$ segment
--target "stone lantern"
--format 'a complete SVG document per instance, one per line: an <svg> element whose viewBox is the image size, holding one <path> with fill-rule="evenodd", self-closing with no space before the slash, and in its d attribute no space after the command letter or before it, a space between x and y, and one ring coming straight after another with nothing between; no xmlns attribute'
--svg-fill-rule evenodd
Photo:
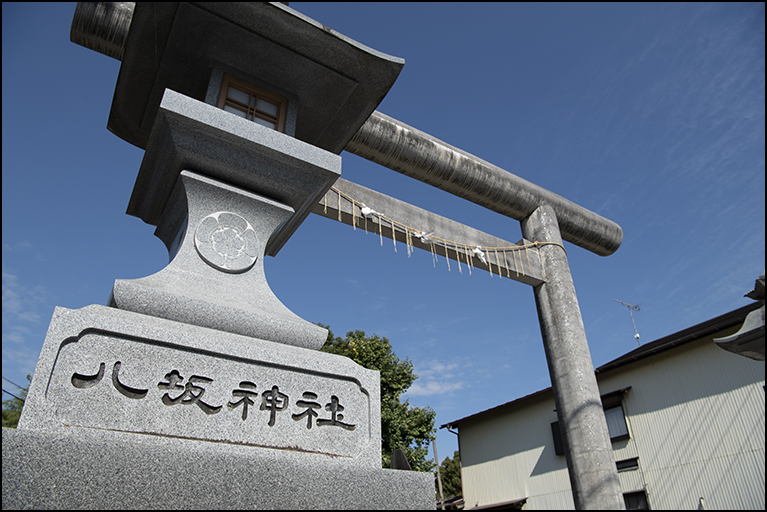
<svg viewBox="0 0 767 512"><path fill-rule="evenodd" d="M380 380L378 372L364 369L346 357L319 352L328 332L296 316L272 294L264 276L263 257L276 254L341 174L341 151L372 113L396 80L404 61L368 48L279 3L78 3L71 40L122 61L107 126L116 136L146 150L126 212L152 225L169 250L171 263L157 274L136 280L116 280L107 306L93 305L76 310L56 307L17 430L3 429L3 508L276 508L283 509L434 508L433 474L381 468Z"/></svg>

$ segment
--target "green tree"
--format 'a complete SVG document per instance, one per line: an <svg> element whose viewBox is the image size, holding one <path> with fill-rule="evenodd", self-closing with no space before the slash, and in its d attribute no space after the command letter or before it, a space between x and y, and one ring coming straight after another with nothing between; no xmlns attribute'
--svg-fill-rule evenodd
<svg viewBox="0 0 767 512"><path fill-rule="evenodd" d="M19 420L20 416L29 387L29 383L26 388L21 388L18 393L14 392L12 395L4 390L3 391L8 394L10 398L2 402L2 427L16 428ZM27 381L31 383L31 375L27 375Z"/></svg>
<svg viewBox="0 0 767 512"><path fill-rule="evenodd" d="M443 494L445 499L462 495L461 475L460 464L460 452L455 450L453 458L445 458L440 465L440 475L442 482ZM437 487L437 497L439 500L439 490Z"/></svg>
<svg viewBox="0 0 767 512"><path fill-rule="evenodd" d="M412 362L408 359L400 361L394 353L388 339L376 336L367 337L363 331L349 331L345 338L335 337L329 327L319 324L328 329L328 338L321 351L349 357L364 368L380 371L381 407L382 462L384 468L390 467L392 454L398 447L403 450L412 469L416 471L428 472L435 469L435 463L427 458L429 444L435 437L434 421L436 413L430 408L411 407L408 400L402 402L400 397L418 377L413 372Z"/></svg>

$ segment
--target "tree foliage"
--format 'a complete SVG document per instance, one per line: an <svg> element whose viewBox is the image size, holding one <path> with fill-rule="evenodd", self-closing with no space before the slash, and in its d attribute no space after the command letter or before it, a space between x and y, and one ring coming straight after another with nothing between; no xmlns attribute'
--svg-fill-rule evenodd
<svg viewBox="0 0 767 512"><path fill-rule="evenodd" d="M20 416L29 387L29 385L25 388L21 388L18 393L14 392L13 396L8 393L10 397L9 399L2 401L2 427L16 428L19 420ZM27 375L28 382L31 382L31 375Z"/></svg>
<svg viewBox="0 0 767 512"><path fill-rule="evenodd" d="M390 467L392 454L398 447L403 450L412 469L416 471L432 471L436 468L434 462L427 458L429 444L435 437L434 421L436 413L430 408L411 407L408 400L401 402L401 394L405 392L418 377L413 372L412 362L408 359L401 361L392 351L391 345L387 338L381 338L376 335L369 337L362 331L357 330L348 332L345 338L335 337L328 328L328 338L321 351L349 357L364 368L380 371L381 407L382 462L384 468Z"/></svg>
<svg viewBox="0 0 767 512"><path fill-rule="evenodd" d="M442 481L443 494L445 499L462 495L461 475L460 464L460 452L455 450L453 458L445 458L440 465L440 477ZM437 497L439 500L439 491L437 488Z"/></svg>

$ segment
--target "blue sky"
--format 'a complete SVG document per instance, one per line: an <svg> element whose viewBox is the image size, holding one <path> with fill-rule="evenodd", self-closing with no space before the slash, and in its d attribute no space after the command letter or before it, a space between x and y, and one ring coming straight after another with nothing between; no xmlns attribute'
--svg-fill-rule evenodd
<svg viewBox="0 0 767 512"><path fill-rule="evenodd" d="M613 299L641 306L634 316L643 344L752 302L744 297L765 267L765 183L764 4L699 4L291 3L292 8L376 50L405 59L405 68L378 110L554 192L621 225L625 240L616 253L605 258L565 243L595 367L637 347L629 310ZM2 376L20 385L33 370L55 305L74 308L105 303L115 279L142 278L166 266L168 253L149 225L124 214L144 152L108 132L106 125L120 62L68 42L74 4L3 3L2 306ZM550 386L532 290L528 286L479 271L461 274L441 257L435 269L429 252L398 250L363 231L312 214L275 258L266 258L265 269L271 288L285 305L304 319L329 325L337 336L357 329L389 338L398 357L411 359L419 378L406 396L412 405L433 407L438 426ZM342 177L513 242L521 239L520 223L345 152ZM438 431L439 459L451 456L458 446L454 434Z"/></svg>

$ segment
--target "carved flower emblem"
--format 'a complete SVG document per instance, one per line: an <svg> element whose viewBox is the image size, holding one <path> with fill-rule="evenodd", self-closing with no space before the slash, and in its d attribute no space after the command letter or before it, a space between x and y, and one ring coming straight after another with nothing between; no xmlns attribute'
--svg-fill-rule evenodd
<svg viewBox="0 0 767 512"><path fill-rule="evenodd" d="M195 246L202 259L215 268L227 272L234 273L243 272L251 268L256 262L258 255L258 241L255 231L248 221L239 215L229 212L217 212L202 219L195 232Z"/></svg>

